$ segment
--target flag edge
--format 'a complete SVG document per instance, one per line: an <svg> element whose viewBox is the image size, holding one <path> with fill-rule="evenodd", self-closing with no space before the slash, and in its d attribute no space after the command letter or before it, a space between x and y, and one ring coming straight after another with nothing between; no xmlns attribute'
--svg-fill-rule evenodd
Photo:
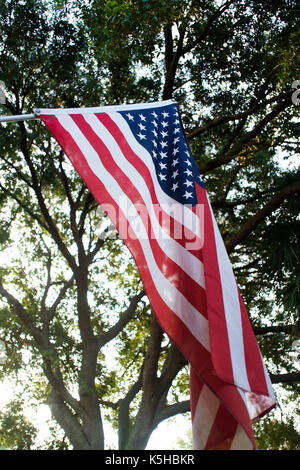
<svg viewBox="0 0 300 470"><path fill-rule="evenodd" d="M174 104L178 103L174 100L171 99L169 100L158 101L146 103L133 103L118 105L107 105L96 107L87 107L79 108L81 107L73 108L44 108L34 109L35 113L40 116L42 115L65 114L81 114L94 113L114 111L126 111L142 109L157 108Z"/></svg>

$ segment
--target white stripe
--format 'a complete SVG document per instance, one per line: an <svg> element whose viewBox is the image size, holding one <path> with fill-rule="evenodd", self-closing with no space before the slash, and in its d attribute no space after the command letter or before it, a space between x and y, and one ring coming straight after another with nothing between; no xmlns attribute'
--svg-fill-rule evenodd
<svg viewBox="0 0 300 470"><path fill-rule="evenodd" d="M156 263L146 233L141 231L140 242L147 264L147 266L160 296L172 311L177 315L190 331L208 351L210 347L209 342L208 322L172 284L164 277ZM111 196L117 204L121 196L128 199L126 195L112 176L105 168L102 164L98 155L80 130L70 116L59 116L58 119L65 130L69 132L85 157L89 166L92 171L101 181ZM131 204L133 214L135 210L135 219L139 220L139 214ZM140 228L145 227L140 218ZM130 207L130 199L127 206Z"/></svg>
<svg viewBox="0 0 300 470"><path fill-rule="evenodd" d="M186 205L181 205L182 213L178 215L168 211L168 207L172 208L177 202L176 200L168 196L162 189L157 179L157 176L154 164L151 156L147 150L142 145L138 143L125 119L118 113L110 113L110 116L115 122L125 136L128 143L134 152L138 155L148 168L153 182L157 198L159 203L164 205L164 209L170 216L175 218L178 222L182 224L193 233L197 236L201 238L200 223L198 216Z"/></svg>
<svg viewBox="0 0 300 470"><path fill-rule="evenodd" d="M129 179L134 182L134 186L139 192L147 209L156 240L160 247L167 255L172 260L203 288L205 288L203 263L168 234L160 225L154 212L150 192L142 176L124 156L118 144L103 124L99 121L95 115L86 115L85 119L94 131L101 139L109 150L113 159Z"/></svg>
<svg viewBox="0 0 300 470"><path fill-rule="evenodd" d="M52 115L75 114L82 114L95 113L115 111L125 111L145 109L153 108L157 108L177 103L173 100L166 100L150 103L143 103L133 104L119 105L105 106L85 108L68 108L64 109L60 108L55 108L51 109L47 108L35 109L34 111L39 115Z"/></svg>
<svg viewBox="0 0 300 470"><path fill-rule="evenodd" d="M239 393L241 397L248 412L249 413L248 405L248 401L246 396L247 390L246 392L239 387L236 387L236 389ZM249 418L250 420L250 415Z"/></svg>
<svg viewBox="0 0 300 470"><path fill-rule="evenodd" d="M234 380L235 384L247 390L251 390L248 379L246 367L242 324L238 290L230 261L224 245L224 243L212 211L210 206L211 216L213 221L217 255L221 282L224 306L230 351Z"/></svg>
<svg viewBox="0 0 300 470"><path fill-rule="evenodd" d="M220 401L216 395L210 391L210 389L204 384L201 390L194 415L192 427L194 448L196 450L203 450L207 443L208 438L215 420L220 405Z"/></svg>
<svg viewBox="0 0 300 470"><path fill-rule="evenodd" d="M231 444L230 450L253 450L253 445L251 441L246 433L240 424L238 424L234 437Z"/></svg>
<svg viewBox="0 0 300 470"><path fill-rule="evenodd" d="M267 386L269 396L273 402L273 405L269 405L272 406L275 404L276 400L273 388L269 374L267 369L265 365L261 354L261 359L264 371L265 378ZM269 402L270 404L270 401Z"/></svg>

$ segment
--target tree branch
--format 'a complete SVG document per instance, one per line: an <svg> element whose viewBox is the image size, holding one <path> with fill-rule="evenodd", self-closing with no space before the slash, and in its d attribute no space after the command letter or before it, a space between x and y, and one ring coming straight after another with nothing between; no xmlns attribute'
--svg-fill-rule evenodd
<svg viewBox="0 0 300 470"><path fill-rule="evenodd" d="M190 410L190 400L187 400L180 402L170 405L165 406L164 408L160 409L159 413L155 416L155 418L153 422L153 429L160 423L164 420L176 415L180 414L191 411Z"/></svg>
<svg viewBox="0 0 300 470"><path fill-rule="evenodd" d="M34 191L38 201L40 208L42 214L47 224L47 230L50 232L62 254L65 258L69 264L71 268L75 271L77 267L75 260L64 243L54 222L48 210L42 193L37 174L30 156L27 145L27 134L23 120L18 122L21 134L21 143L20 141L21 149L23 154L30 171L32 180L32 187Z"/></svg>
<svg viewBox="0 0 300 470"><path fill-rule="evenodd" d="M287 98L278 103L277 106L260 121L256 124L254 128L243 136L229 151L227 143L222 150L216 155L214 159L210 161L199 166L199 170L201 174L203 174L221 166L224 164L229 162L235 158L239 154L246 144L247 144L253 139L260 134L260 133L266 126L268 124L283 111L292 104L291 99L291 93L287 93Z"/></svg>
<svg viewBox="0 0 300 470"><path fill-rule="evenodd" d="M60 394L75 411L82 413L82 409L79 404L69 393L65 388L61 374L57 364L55 364L55 374L53 371L51 362L49 358L49 350L52 347L49 343L49 338L40 330L35 326L31 318L17 299L5 289L0 280L0 294L4 296L28 330L34 339L33 345L39 349L43 357L44 363L44 370L45 374L48 379L50 384L55 388L56 392ZM46 351L48 352L45 356L44 352Z"/></svg>
<svg viewBox="0 0 300 470"><path fill-rule="evenodd" d="M250 105L250 107L246 110L236 114L232 114L225 116L221 116L217 118L211 120L206 123L202 126L194 129L188 135L188 139L190 140L210 130L233 121L235 121L249 117L252 114L262 107L265 107L270 104L286 98L290 97L290 93L283 92L276 96L262 102L261 103L257 96L254 104Z"/></svg>
<svg viewBox="0 0 300 470"><path fill-rule="evenodd" d="M0 183L0 188L9 196L16 201L21 208L34 220L43 228L47 231L49 231L48 227L33 211L28 208L26 204L21 201L15 194L11 192Z"/></svg>
<svg viewBox="0 0 300 470"><path fill-rule="evenodd" d="M47 399L47 403L51 410L52 415L64 430L70 441L74 449L86 450L90 450L91 448L89 443L77 419L71 412L64 402L61 396L53 389L52 390Z"/></svg>
<svg viewBox="0 0 300 470"><path fill-rule="evenodd" d="M246 199L242 199L233 201L226 201L226 199L222 199L218 200L212 202L212 207L215 209L228 209L236 207L241 205L245 205L252 202L256 201L262 198L267 195L273 194L274 192L279 191L281 190L283 186L276 188L271 188L267 190L261 192L253 196Z"/></svg>
<svg viewBox="0 0 300 470"><path fill-rule="evenodd" d="M40 349L46 348L48 343L46 338L43 334L41 330L35 326L33 321L29 314L26 311L20 302L11 294L6 290L0 279L0 294L5 297L7 301L12 308L23 323L27 328L34 339L37 347L42 348Z"/></svg>
<svg viewBox="0 0 300 470"><path fill-rule="evenodd" d="M165 362L162 369L161 375L159 379L159 383L163 390L167 390L170 386L178 373L187 363L187 361L175 344L172 344L167 355Z"/></svg>
<svg viewBox="0 0 300 470"><path fill-rule="evenodd" d="M157 386L159 389L161 394L157 408L155 413L154 422L155 423L154 427L157 426L162 419L166 419L168 417L167 415L163 418L165 411L168 406L166 403L167 395L173 381L179 372L187 363L187 361L175 344L172 344L169 349L167 356L163 365L161 375L158 381ZM171 409L168 410L171 412Z"/></svg>
<svg viewBox="0 0 300 470"><path fill-rule="evenodd" d="M91 193L89 192L86 197L86 198L83 209L82 210L78 224L79 232L80 235L82 235L84 231L84 224L86 217L89 212L89 209L91 204L94 199Z"/></svg>
<svg viewBox="0 0 300 470"><path fill-rule="evenodd" d="M278 374L278 375L269 373L271 374L270 375L271 382L275 384L280 383L287 383L287 384L296 382L300 382L300 372L291 372L293 373L282 374Z"/></svg>
<svg viewBox="0 0 300 470"><path fill-rule="evenodd" d="M104 236L102 239L102 237L107 230L106 228L103 233L99 236L91 251L88 253L87 258L87 262L88 264L92 263L92 262L96 255L103 245L105 241L105 240Z"/></svg>
<svg viewBox="0 0 300 470"><path fill-rule="evenodd" d="M53 365L51 360L47 358L44 358L44 363L43 368L45 375L53 389L73 410L76 413L81 417L85 416L85 410L81 406L79 402L72 396L66 388L63 379L59 366L57 362Z"/></svg>
<svg viewBox="0 0 300 470"><path fill-rule="evenodd" d="M257 335L264 335L270 333L284 333L288 334L294 331L295 329L295 325L289 324L291 325L278 325L259 327L253 327L254 334Z"/></svg>
<svg viewBox="0 0 300 470"><path fill-rule="evenodd" d="M143 381L143 388L145 393L153 394L155 388L157 392L156 384L158 379L157 374L157 369L160 352L163 331L160 326L158 322L154 313L153 312L151 322L151 327L149 341L146 354Z"/></svg>
<svg viewBox="0 0 300 470"><path fill-rule="evenodd" d="M58 159L59 159L59 167L60 171L58 173L59 178L63 186L66 195L69 202L69 205L71 210L71 214L75 213L75 204L71 193L70 188L66 174L63 167L63 155L64 155L63 151L60 151Z"/></svg>
<svg viewBox="0 0 300 470"><path fill-rule="evenodd" d="M165 57L166 73L166 77L163 92L163 100L171 99L172 97L175 79L177 69L179 61L183 54L183 43L186 30L186 26L182 26L179 32L179 37L175 54L173 50L172 25L166 25L164 29L165 39Z"/></svg>
<svg viewBox="0 0 300 470"><path fill-rule="evenodd" d="M143 384L143 369L144 363L141 368L139 376L137 381L133 385L122 400L119 401L119 410L118 419L119 427L118 431L119 449L122 450L126 448L127 440L128 442L130 432L129 431L130 425L129 412L130 404L134 398L141 389Z"/></svg>
<svg viewBox="0 0 300 470"><path fill-rule="evenodd" d="M28 187L32 188L32 184L31 183L18 168L14 165L7 159L2 155L1 154L1 158L8 166L9 167L14 170L20 179L24 182L25 182Z"/></svg>
<svg viewBox="0 0 300 470"><path fill-rule="evenodd" d="M229 7L236 0L230 0L226 2L225 3L225 4L220 6L210 17L207 21L200 35L198 35L196 39L190 44L185 46L186 47L182 50L184 55L191 52L197 45L207 37L210 31L213 24Z"/></svg>
<svg viewBox="0 0 300 470"><path fill-rule="evenodd" d="M233 236L228 240L226 244L227 252L231 253L236 246L245 240L250 233L268 216L275 210L279 207L284 200L294 194L300 191L300 181L296 181L284 187L277 193L267 202L263 208L254 215L248 219L241 228L238 233Z"/></svg>
<svg viewBox="0 0 300 470"><path fill-rule="evenodd" d="M114 325L107 331L99 336L97 340L98 348L100 349L106 344L118 335L126 325L132 318L136 310L138 303L145 294L143 289L139 294L135 295L131 300L129 306L120 318L118 322Z"/></svg>
<svg viewBox="0 0 300 470"><path fill-rule="evenodd" d="M174 54L173 46L172 25L170 24L166 24L163 29L164 33L165 41L165 65L167 71L171 66L173 60Z"/></svg>
<svg viewBox="0 0 300 470"><path fill-rule="evenodd" d="M69 280L65 281L63 286L54 302L53 303L50 308L47 309L47 322L51 322L58 306L61 301L64 297L67 291L72 285L74 281L74 273Z"/></svg>

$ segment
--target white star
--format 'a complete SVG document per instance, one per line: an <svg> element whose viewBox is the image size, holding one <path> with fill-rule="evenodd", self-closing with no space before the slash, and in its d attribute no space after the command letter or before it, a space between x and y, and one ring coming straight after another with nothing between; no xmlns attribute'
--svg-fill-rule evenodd
<svg viewBox="0 0 300 470"><path fill-rule="evenodd" d="M174 157L179 151L179 149L178 148L174 148L173 153Z"/></svg>
<svg viewBox="0 0 300 470"><path fill-rule="evenodd" d="M177 158L173 160L172 165L173 166L177 165L179 162L178 158Z"/></svg>
<svg viewBox="0 0 300 470"><path fill-rule="evenodd" d="M165 152L160 152L160 155L162 159L165 158L167 158L167 153Z"/></svg>
<svg viewBox="0 0 300 470"><path fill-rule="evenodd" d="M162 112L163 117L165 118L169 116L169 114L168 113L164 111L165 112Z"/></svg>
<svg viewBox="0 0 300 470"><path fill-rule="evenodd" d="M168 132L164 131L161 132L162 138L163 138L167 136L168 136Z"/></svg>
<svg viewBox="0 0 300 470"><path fill-rule="evenodd" d="M172 179L175 179L178 175L179 173L177 169L176 171L174 171L172 175Z"/></svg>
<svg viewBox="0 0 300 470"><path fill-rule="evenodd" d="M178 137L176 137L173 142L175 145L178 141L179 143L180 138Z"/></svg>
<svg viewBox="0 0 300 470"><path fill-rule="evenodd" d="M160 165L161 170L166 169L167 169L167 164L165 164L161 162L159 162L159 167Z"/></svg>
<svg viewBox="0 0 300 470"><path fill-rule="evenodd" d="M155 119L159 116L155 113L155 112L154 110L151 114L153 115Z"/></svg>
<svg viewBox="0 0 300 470"><path fill-rule="evenodd" d="M177 118L174 122L174 124L179 124L180 123L178 119Z"/></svg>
<svg viewBox="0 0 300 470"><path fill-rule="evenodd" d="M151 123L155 126L153 127L157 127L158 126L157 122L153 120Z"/></svg>
<svg viewBox="0 0 300 470"><path fill-rule="evenodd" d="M160 142L161 147L163 148L167 146L168 145L167 142L161 141L163 142Z"/></svg>
<svg viewBox="0 0 300 470"><path fill-rule="evenodd" d="M178 182L177 182L175 183L174 183L171 189L173 191L175 191L178 187Z"/></svg>
<svg viewBox="0 0 300 470"><path fill-rule="evenodd" d="M166 180L166 175L165 175L161 173L158 174L158 175L160 178L160 180Z"/></svg>
<svg viewBox="0 0 300 470"><path fill-rule="evenodd" d="M191 166L192 165L190 161L191 160L186 160L185 163L187 163L188 166Z"/></svg>
<svg viewBox="0 0 300 470"><path fill-rule="evenodd" d="M187 169L183 172L186 174L188 175L186 176L191 176L192 174L192 172L188 169Z"/></svg>
<svg viewBox="0 0 300 470"><path fill-rule="evenodd" d="M157 154L154 149L153 151L152 149L152 154L154 158L157 158Z"/></svg>
<svg viewBox="0 0 300 470"><path fill-rule="evenodd" d="M125 115L127 116L129 120L134 120L134 117L129 113Z"/></svg>
<svg viewBox="0 0 300 470"><path fill-rule="evenodd" d="M138 135L138 136L141 140L146 139L146 136L143 134L140 133L136 135Z"/></svg>
<svg viewBox="0 0 300 470"><path fill-rule="evenodd" d="M144 115L140 114L139 115L139 116L141 120L142 121L146 121L146 117Z"/></svg>
<svg viewBox="0 0 300 470"><path fill-rule="evenodd" d="M176 134L181 131L180 130L179 128L175 128L173 132L173 134Z"/></svg>
<svg viewBox="0 0 300 470"><path fill-rule="evenodd" d="M156 146L157 148L157 142L154 140L152 140L152 142L155 148Z"/></svg>
<svg viewBox="0 0 300 470"><path fill-rule="evenodd" d="M144 130L147 128L141 123L138 124L138 125L140 129L140 130Z"/></svg>
<svg viewBox="0 0 300 470"><path fill-rule="evenodd" d="M188 187L193 186L193 182L189 180L186 180L183 184L187 186Z"/></svg>
<svg viewBox="0 0 300 470"><path fill-rule="evenodd" d="M158 138L158 135L155 129L153 129L152 132L156 138L157 136Z"/></svg>
<svg viewBox="0 0 300 470"><path fill-rule="evenodd" d="M182 196L185 197L187 199L191 197L192 198L193 197L191 192L186 191L184 195Z"/></svg>
<svg viewBox="0 0 300 470"><path fill-rule="evenodd" d="M169 124L167 122L163 121L162 120L161 124L164 128L168 126Z"/></svg>

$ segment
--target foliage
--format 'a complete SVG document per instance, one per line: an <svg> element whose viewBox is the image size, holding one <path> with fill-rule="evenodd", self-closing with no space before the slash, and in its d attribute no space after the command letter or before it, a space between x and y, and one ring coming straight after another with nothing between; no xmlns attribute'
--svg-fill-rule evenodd
<svg viewBox="0 0 300 470"><path fill-rule="evenodd" d="M294 422L294 418L289 418L286 422L278 420L274 418L266 418L260 423L255 426L256 430L256 441L258 450L299 450L300 435Z"/></svg>
<svg viewBox="0 0 300 470"><path fill-rule="evenodd" d="M175 449L190 450L193 448L192 441L192 431L190 430L191 431L187 431L185 435L178 438L176 443L176 447L173 448Z"/></svg>
<svg viewBox="0 0 300 470"><path fill-rule="evenodd" d="M0 107L3 113L17 114L31 112L34 107L73 107L145 101L173 98L179 102L187 137L205 183L262 351L275 383L284 383L290 400L297 406L299 395L292 386L299 381L299 374L289 354L293 340L299 336L299 174L291 163L297 149L298 111L291 99L292 85L298 74L296 3L292 0L268 2L264 1L128 0L0 1L0 78L7 87L7 101ZM28 391L39 401L48 403L56 420L67 436L47 444L49 448L103 448L102 416L111 421L118 433L120 448L143 448L159 422L189 409L186 362L154 321L133 260L120 239L106 237L109 223L61 151L39 121L3 124L0 128L0 241L3 261L0 270L0 332L6 347L7 361L0 368L0 376L14 376L26 371ZM297 433L287 417L285 426L268 420L257 431L260 445L283 446L278 440L284 428L291 435ZM25 436L30 423L17 419L9 425ZM274 430L273 442L269 436L271 425Z"/></svg>
<svg viewBox="0 0 300 470"><path fill-rule="evenodd" d="M1 431L0 436L0 445L2 449L11 450L31 450L34 443L37 432L37 430L24 415L22 411L23 404L19 399L15 399L6 405L5 409L0 412L0 427Z"/></svg>

